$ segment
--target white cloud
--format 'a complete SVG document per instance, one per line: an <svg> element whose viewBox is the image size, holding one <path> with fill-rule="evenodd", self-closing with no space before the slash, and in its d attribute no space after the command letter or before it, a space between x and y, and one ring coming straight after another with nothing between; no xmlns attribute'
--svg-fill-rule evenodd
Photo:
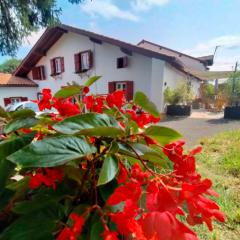
<svg viewBox="0 0 240 240"><path fill-rule="evenodd" d="M89 14L93 17L99 16L103 17L107 19L117 18L122 19L133 21L135 21L135 22L139 20L138 16L137 16L133 13L131 11L125 10L120 9L117 5L114 4L112 0L96 0L92 1L88 1L84 2L81 6L81 9L85 12Z"/></svg>
<svg viewBox="0 0 240 240"><path fill-rule="evenodd" d="M221 49L231 49L240 48L240 34L239 36L227 35L228 36L223 36L215 38L205 42L197 44L197 45L195 48L184 51L190 54L192 54L196 56L206 55L213 54L214 51L216 46L220 46Z"/></svg>
<svg viewBox="0 0 240 240"><path fill-rule="evenodd" d="M132 5L131 3L133 10L138 11L145 11L149 10L154 7L158 7L166 4L171 0L133 0Z"/></svg>
<svg viewBox="0 0 240 240"><path fill-rule="evenodd" d="M213 54L216 46L220 46L219 47L216 53L214 61L214 65L211 68L211 70L233 70L235 63L235 62L240 60L240 35L224 35L226 36L222 36L208 40L208 41L197 44L195 48L184 50L182 51L190 55L198 57L200 56L209 55Z"/></svg>
<svg viewBox="0 0 240 240"><path fill-rule="evenodd" d="M46 29L40 29L39 31L35 32L34 32L23 40L23 42L22 46L25 47L32 47L38 40L41 36L45 30Z"/></svg>

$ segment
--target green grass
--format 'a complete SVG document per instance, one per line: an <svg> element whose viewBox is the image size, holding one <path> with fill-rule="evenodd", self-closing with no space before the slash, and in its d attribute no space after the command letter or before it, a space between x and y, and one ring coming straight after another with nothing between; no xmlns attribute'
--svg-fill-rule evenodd
<svg viewBox="0 0 240 240"><path fill-rule="evenodd" d="M204 177L210 178L214 183L213 189L219 193L220 197L215 199L226 216L226 223L222 224L215 223L213 232L209 233L206 226L200 226L195 228L199 235L199 239L204 240L240 240L240 130L236 130L236 131L221 133L212 138L202 139L200 143L203 145L203 152L197 158L197 166L198 170L202 175Z"/></svg>

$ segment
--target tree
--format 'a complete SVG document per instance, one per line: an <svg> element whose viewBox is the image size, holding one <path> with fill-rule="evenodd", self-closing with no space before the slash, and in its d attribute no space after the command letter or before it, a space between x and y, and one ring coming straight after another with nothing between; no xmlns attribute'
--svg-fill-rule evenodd
<svg viewBox="0 0 240 240"><path fill-rule="evenodd" d="M59 16L61 12L61 8L57 7L57 0L1 0L0 3L0 53L3 55L9 55L14 56L18 48L22 43L23 39L27 36L32 32L37 30L42 27L46 27L58 23L59 21ZM67 0L73 4L78 4L84 0Z"/></svg>
<svg viewBox="0 0 240 240"><path fill-rule="evenodd" d="M233 73L230 77L227 82L228 94L230 102L234 105L234 104L238 104L240 101L240 71L236 71L238 72Z"/></svg>
<svg viewBox="0 0 240 240"><path fill-rule="evenodd" d="M19 59L13 58L8 60L7 60L3 63L0 65L0 72L7 73L12 73L17 67L21 62L21 60Z"/></svg>

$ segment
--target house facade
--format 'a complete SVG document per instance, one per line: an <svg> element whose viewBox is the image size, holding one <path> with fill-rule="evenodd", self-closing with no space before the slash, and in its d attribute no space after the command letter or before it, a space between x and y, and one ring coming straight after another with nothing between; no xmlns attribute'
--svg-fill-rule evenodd
<svg viewBox="0 0 240 240"><path fill-rule="evenodd" d="M101 35L64 25L60 25L52 28L47 29L14 73L12 77L31 82L34 87L8 92L9 87L5 86L5 93L0 95L0 105L5 105L10 101L5 99L13 99L15 94L30 99L40 98L40 93L43 88L50 88L54 94L59 89L74 81L81 85L90 77L96 75L102 76L102 78L92 85L90 90L94 94L105 94L120 89L125 90L127 99L131 100L136 91L143 91L157 106L161 113L164 109L164 103L163 94L166 87L175 87L178 81L186 80L191 85L196 96L198 96L201 80L186 71L183 64L179 58L159 52L155 49L149 49L144 46L139 45L134 45ZM204 70L206 70L205 62L200 62Z"/></svg>

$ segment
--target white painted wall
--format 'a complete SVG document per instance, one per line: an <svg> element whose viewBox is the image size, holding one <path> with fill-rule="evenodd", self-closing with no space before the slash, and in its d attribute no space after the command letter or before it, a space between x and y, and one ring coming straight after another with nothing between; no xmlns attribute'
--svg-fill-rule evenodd
<svg viewBox="0 0 240 240"><path fill-rule="evenodd" d="M4 104L4 98L17 97L28 97L29 100L36 100L37 98L37 88L33 87L0 87L0 106L5 107Z"/></svg>
<svg viewBox="0 0 240 240"><path fill-rule="evenodd" d="M134 53L133 56L129 56L129 67L121 69L116 69L116 59L126 55L120 51L119 47L105 43L101 45L91 42L89 38L72 33L67 33L62 36L52 47L42 59L38 62L36 66L43 65L45 66L46 80L40 81L35 81L39 86L39 92L43 88L51 88L54 93L69 82L75 81L80 84L83 84L88 77L95 75L101 75L102 77L98 82L91 87L91 91L94 93L104 94L108 93L108 81L123 81L127 80L134 81L134 91L144 91L148 96L150 93L150 84L149 84L151 76L151 58L150 58ZM88 72L88 76L85 74L80 75L75 73L74 58L74 54L83 51L90 49L93 51L93 64L94 66L92 70ZM56 57L64 57L65 71L61 76L55 79L50 76L51 69L50 68L50 59L55 58ZM27 76L32 79L31 71Z"/></svg>

